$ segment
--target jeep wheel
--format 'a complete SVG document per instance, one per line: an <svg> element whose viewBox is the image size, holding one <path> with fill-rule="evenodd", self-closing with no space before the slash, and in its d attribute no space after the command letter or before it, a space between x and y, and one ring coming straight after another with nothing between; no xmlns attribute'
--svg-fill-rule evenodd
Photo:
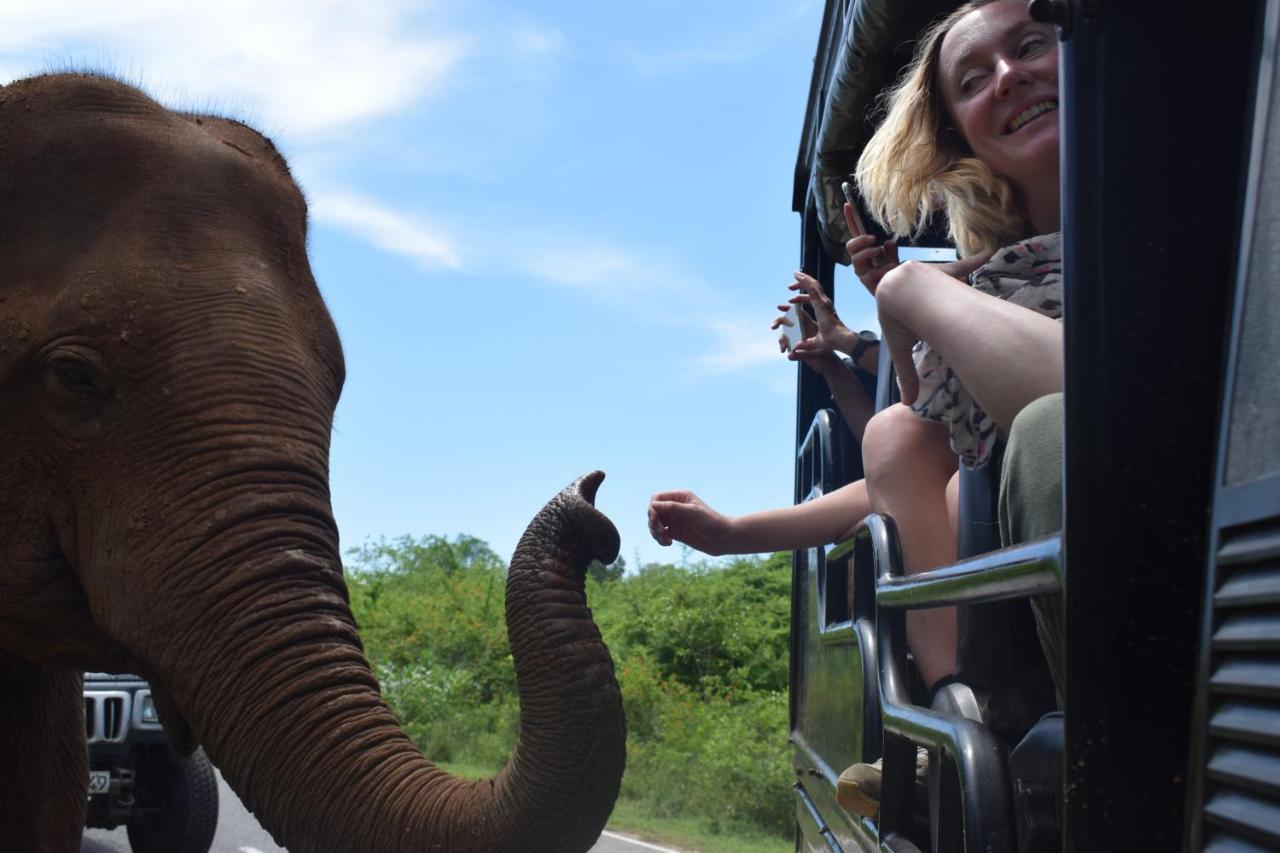
<svg viewBox="0 0 1280 853"><path fill-rule="evenodd" d="M218 809L217 783L212 766L202 750L198 749L184 761L167 757L138 770L139 793L145 795L158 809L131 819L126 827L133 853L207 853L211 846L216 828Z"/></svg>

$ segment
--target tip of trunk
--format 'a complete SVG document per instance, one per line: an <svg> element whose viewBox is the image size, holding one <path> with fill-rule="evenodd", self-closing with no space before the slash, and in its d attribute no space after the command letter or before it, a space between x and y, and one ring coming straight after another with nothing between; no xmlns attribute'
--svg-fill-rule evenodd
<svg viewBox="0 0 1280 853"><path fill-rule="evenodd" d="M517 546L508 577L507 618L521 706L520 734L511 762L502 775L501 790L525 850L586 851L600 836L618 793L625 762L625 713L611 658L587 606L583 580L591 561L612 562L620 550L620 537L613 523L594 506L595 495L605 475L596 470L574 480L538 513Z"/></svg>
<svg viewBox="0 0 1280 853"><path fill-rule="evenodd" d="M566 539L577 550L574 568L581 574L592 559L607 564L615 561L620 550L620 535L611 521L594 506L596 494L606 475L603 471L595 470L577 478L546 506L539 518L546 514L562 517L556 520L572 534Z"/></svg>
<svg viewBox="0 0 1280 853"><path fill-rule="evenodd" d="M566 490L574 492L590 505L594 507L595 495L606 476L604 472L598 469L578 477Z"/></svg>

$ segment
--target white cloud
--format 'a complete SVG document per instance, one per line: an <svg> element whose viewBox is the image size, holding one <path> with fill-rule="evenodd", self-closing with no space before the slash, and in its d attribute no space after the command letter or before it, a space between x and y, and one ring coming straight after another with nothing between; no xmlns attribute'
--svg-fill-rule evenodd
<svg viewBox="0 0 1280 853"><path fill-rule="evenodd" d="M749 318L718 320L709 324L713 337L713 348L706 354L696 359L694 364L710 374L718 375L765 367L776 373L774 366L783 358L778 346L778 332L769 328L769 321L753 315ZM855 295L859 306L855 312L842 311L842 320L856 320L850 328L878 330L878 323L873 306L869 312L861 305L867 301ZM794 392L794 386L785 383L792 379L784 381L784 391L789 394ZM791 377L790 372L784 372L783 377Z"/></svg>
<svg viewBox="0 0 1280 853"><path fill-rule="evenodd" d="M576 247L542 248L527 248L517 251L517 265L534 277L599 296L605 296L611 291L615 293L619 291L618 285L636 285L644 276L645 264L638 259L618 249L602 245L581 245Z"/></svg>
<svg viewBox="0 0 1280 853"><path fill-rule="evenodd" d="M510 44L514 50L527 56L531 55L552 56L559 54L563 48L563 35L558 31L545 28L524 27L516 30L510 35Z"/></svg>
<svg viewBox="0 0 1280 853"><path fill-rule="evenodd" d="M383 250L410 258L426 269L432 270L460 268L462 262L457 250L450 240L437 229L409 215L388 209L369 199L350 193L338 192L330 193L313 191L309 196L309 211L315 220L339 227L350 232Z"/></svg>
<svg viewBox="0 0 1280 853"><path fill-rule="evenodd" d="M791 394L790 371L778 372L778 333L770 328L772 304L742 305L730 292L702 278L684 264L676 262L659 251L621 248L602 241L572 243L571 239L544 234L538 239L520 238L526 247L515 251L520 272L543 281L575 291L586 298L659 325L690 330L696 339L708 342L704 353L690 360L689 365L702 375L717 376L748 370L769 371ZM863 291L847 288L840 294L839 303L844 320L854 322L853 329L878 328L874 305Z"/></svg>
<svg viewBox="0 0 1280 853"><path fill-rule="evenodd" d="M703 375L718 376L734 372L768 367L773 372L780 357L777 347L777 335L769 329L769 305L759 312L737 306L729 295L659 251L620 248L601 241L584 243L545 234L536 239L520 238L525 248L516 250L517 266L522 273L551 284L569 289L586 298L658 325L688 330L690 339L707 342L704 354L692 359L688 365Z"/></svg>
<svg viewBox="0 0 1280 853"><path fill-rule="evenodd" d="M121 4L87 3L82 0L18 0L0 5L0 67L8 71L7 77L80 64L128 75L140 68L153 94L165 102L199 109L213 101L266 117L268 133L283 128L290 137L313 134L386 114L437 91L470 49L467 37L433 32L415 24L415 4L403 0L280 0L264 4L249 0L221 0L215 3L188 3L176 10L172 0L133 0Z"/></svg>
<svg viewBox="0 0 1280 853"><path fill-rule="evenodd" d="M724 374L768 365L775 366L783 357L779 351L777 341L777 333L768 328L768 323L756 318L748 320L718 320L710 322L709 327L713 335L713 346L710 352L695 360L695 364L712 374Z"/></svg>
<svg viewBox="0 0 1280 853"><path fill-rule="evenodd" d="M764 49L763 45L725 43L721 44L698 44L682 46L668 46L658 50L625 49L621 55L633 72L641 76L658 76L685 73L707 66L727 66L747 61L759 55Z"/></svg>
<svg viewBox="0 0 1280 853"><path fill-rule="evenodd" d="M428 5L400 0L277 0L264 4L249 0L177 4L169 0L134 0L121 4L88 3L83 0L17 0L0 5L0 80L66 68L103 70L140 85L162 102L178 108L236 115L258 125L286 149L298 149L295 170L309 186L317 178L334 192L310 192L314 219L344 229L380 249L409 257L426 269L456 268L462 263L457 250L441 230L369 198L341 191L342 147L369 132L372 124L441 91L470 52L471 37L444 31L421 18ZM522 32L521 49L544 55L558 50L557 34L530 28Z"/></svg>
<svg viewBox="0 0 1280 853"><path fill-rule="evenodd" d="M539 280L575 291L593 301L671 325L703 325L702 317L714 316L725 308L725 301L717 291L688 267L656 250L619 247L603 239L592 240L580 235L567 236L543 232L512 236L508 245L515 266L519 272Z"/></svg>

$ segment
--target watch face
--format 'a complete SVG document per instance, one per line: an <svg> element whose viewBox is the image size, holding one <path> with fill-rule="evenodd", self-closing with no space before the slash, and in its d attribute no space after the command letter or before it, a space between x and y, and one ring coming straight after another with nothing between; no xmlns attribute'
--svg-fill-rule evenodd
<svg viewBox="0 0 1280 853"><path fill-rule="evenodd" d="M860 342L866 345L877 343L878 339L877 335L873 332L865 330L859 333Z"/></svg>

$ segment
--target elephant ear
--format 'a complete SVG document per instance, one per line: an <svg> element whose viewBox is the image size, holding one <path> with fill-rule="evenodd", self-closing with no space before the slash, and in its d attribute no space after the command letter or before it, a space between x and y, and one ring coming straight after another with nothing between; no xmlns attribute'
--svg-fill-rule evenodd
<svg viewBox="0 0 1280 853"><path fill-rule="evenodd" d="M168 690L159 679L148 679L152 694L152 698L156 711L165 733L167 742L172 754L180 758L185 758L192 754L198 745L190 726L173 701Z"/></svg>

